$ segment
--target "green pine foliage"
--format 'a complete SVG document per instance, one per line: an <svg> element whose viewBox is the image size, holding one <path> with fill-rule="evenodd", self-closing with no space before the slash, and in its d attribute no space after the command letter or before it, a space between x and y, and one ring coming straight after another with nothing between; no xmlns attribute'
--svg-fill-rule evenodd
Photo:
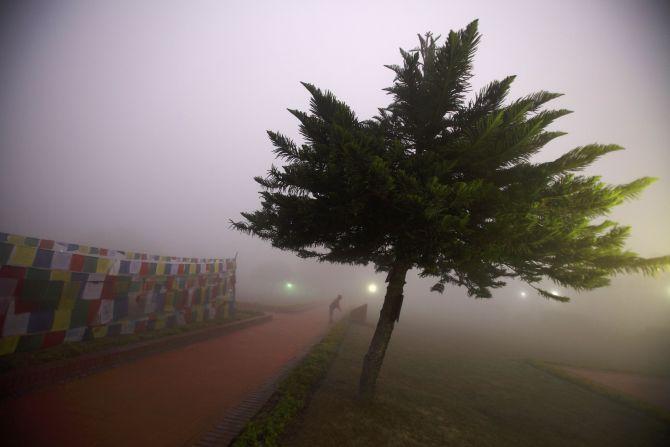
<svg viewBox="0 0 670 447"><path fill-rule="evenodd" d="M507 99L514 75L492 83L470 96L473 58L480 38L476 20L459 32L450 32L443 41L429 33L419 37L419 48L401 52L402 64L386 66L396 74L393 85L386 89L393 101L370 120L360 120L344 102L310 84L302 83L311 95L310 112L289 110L298 120L304 144L298 144L280 133L267 132L282 166L272 166L267 176L254 179L263 187L261 210L243 213L244 221L233 222L234 228L270 240L275 247L322 261L365 265L372 262L379 271L388 271L399 259L419 270L421 276L438 278L433 290L442 292L446 284L465 286L470 296L485 298L512 277L529 283L545 298L567 301L536 286L545 279L575 290L587 290L608 285L612 274L637 272L652 275L670 265L670 256L645 259L623 248L630 229L605 218L613 207L636 197L655 180L645 177L623 185L608 185L598 177L579 173L599 158L622 148L616 145L593 144L573 149L552 162L534 163L533 156L563 132L547 130L553 122L571 111L546 109L546 105L561 94L542 91L514 100Z"/></svg>

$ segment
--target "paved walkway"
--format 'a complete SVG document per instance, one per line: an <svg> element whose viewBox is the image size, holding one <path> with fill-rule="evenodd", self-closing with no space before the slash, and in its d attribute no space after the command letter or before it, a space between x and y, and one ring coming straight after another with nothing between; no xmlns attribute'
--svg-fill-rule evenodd
<svg viewBox="0 0 670 447"><path fill-rule="evenodd" d="M221 418L225 411L239 404L247 394L255 390L280 370L285 363L302 352L327 331L327 309L321 306L304 312L292 314L275 314L273 321L184 347L155 355L83 378L34 392L15 399L0 401L0 443L4 446L185 446L193 442Z"/></svg>
<svg viewBox="0 0 670 447"><path fill-rule="evenodd" d="M577 376L605 386L624 393L643 401L649 402L666 410L670 410L670 379L663 377L644 376L639 374L596 370L576 367L562 366L562 370Z"/></svg>

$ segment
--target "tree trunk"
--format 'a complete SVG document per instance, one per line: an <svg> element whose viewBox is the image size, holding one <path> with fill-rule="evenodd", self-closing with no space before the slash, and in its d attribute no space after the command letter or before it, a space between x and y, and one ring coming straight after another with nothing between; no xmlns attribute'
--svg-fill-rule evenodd
<svg viewBox="0 0 670 447"><path fill-rule="evenodd" d="M374 396L376 383L390 338L395 324L398 321L403 299L403 290L409 265L397 261L391 268L387 280L388 284L383 305L375 332L364 360L359 385L359 399L370 402Z"/></svg>

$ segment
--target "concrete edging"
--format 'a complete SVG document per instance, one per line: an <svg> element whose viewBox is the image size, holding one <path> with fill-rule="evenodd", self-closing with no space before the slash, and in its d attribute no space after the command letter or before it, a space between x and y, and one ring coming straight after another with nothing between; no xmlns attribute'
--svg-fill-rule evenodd
<svg viewBox="0 0 670 447"><path fill-rule="evenodd" d="M288 361L284 366L257 389L246 396L243 401L231 409L209 430L200 436L192 447L220 447L229 446L239 435L247 424L270 400L277 390L279 385L288 375L310 352L325 336L324 335L311 344L303 351Z"/></svg>
<svg viewBox="0 0 670 447"><path fill-rule="evenodd" d="M14 396L46 386L80 377L127 362L139 359L149 355L174 349L213 337L222 335L272 320L272 314L263 315L219 326L215 326L184 333L113 348L99 352L95 352L71 358L25 368L20 368L0 376L0 399Z"/></svg>
<svg viewBox="0 0 670 447"><path fill-rule="evenodd" d="M209 430L203 433L193 442L192 447L222 447L231 445L242 432L248 422L254 418L270 401L277 391L280 384L310 353L313 349L327 337L330 330L318 336L305 348L287 362L272 376L268 379L257 389L249 394L236 406L228 410L218 422Z"/></svg>

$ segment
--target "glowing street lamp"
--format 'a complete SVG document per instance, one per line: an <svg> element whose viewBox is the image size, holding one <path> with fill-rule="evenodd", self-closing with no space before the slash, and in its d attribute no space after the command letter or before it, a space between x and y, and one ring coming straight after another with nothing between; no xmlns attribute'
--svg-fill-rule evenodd
<svg viewBox="0 0 670 447"><path fill-rule="evenodd" d="M527 297L527 293L524 291L522 291L521 290L520 295L522 298L526 298Z"/></svg>
<svg viewBox="0 0 670 447"><path fill-rule="evenodd" d="M372 294L376 293L378 289L377 285L373 283L370 283L367 287L367 291Z"/></svg>
<svg viewBox="0 0 670 447"><path fill-rule="evenodd" d="M290 282L286 282L286 284L285 285L288 290L292 290L294 286L294 284Z"/></svg>

